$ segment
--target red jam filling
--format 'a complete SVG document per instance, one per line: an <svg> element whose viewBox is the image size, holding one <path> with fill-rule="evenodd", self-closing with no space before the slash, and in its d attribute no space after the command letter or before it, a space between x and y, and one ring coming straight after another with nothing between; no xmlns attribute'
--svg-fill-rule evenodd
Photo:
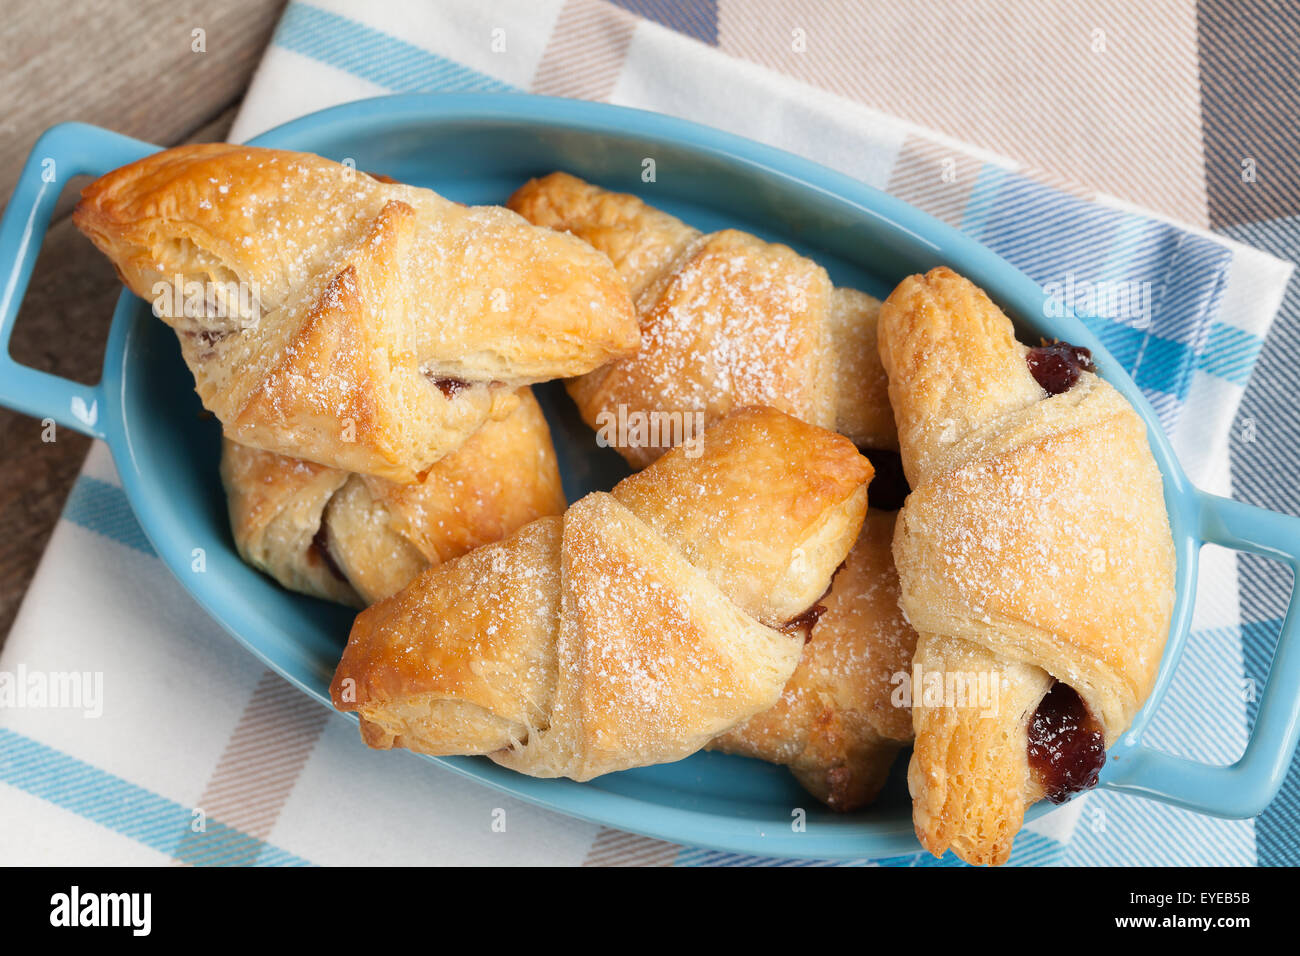
<svg viewBox="0 0 1300 956"><path fill-rule="evenodd" d="M434 384L442 393L448 399L453 398L460 392L469 387L469 383L459 379L453 378L440 378L433 380Z"/></svg>
<svg viewBox="0 0 1300 956"><path fill-rule="evenodd" d="M1057 395L1067 391L1075 385L1083 371L1096 372L1089 349L1064 343L1055 343L1030 349L1027 356L1028 368L1039 385L1051 395Z"/></svg>
<svg viewBox="0 0 1300 956"><path fill-rule="evenodd" d="M1042 787L1046 798L1054 803L1062 803L1075 793L1095 786L1106 759L1105 741L1103 732L1076 691L1058 680L1040 703L1030 722L1028 730L1028 757L1031 770Z"/></svg>
<svg viewBox="0 0 1300 956"><path fill-rule="evenodd" d="M781 625L779 629L784 633L793 635L802 632L805 643L810 639L812 630L819 619L826 611L826 607L820 604L814 604L805 611Z"/></svg>

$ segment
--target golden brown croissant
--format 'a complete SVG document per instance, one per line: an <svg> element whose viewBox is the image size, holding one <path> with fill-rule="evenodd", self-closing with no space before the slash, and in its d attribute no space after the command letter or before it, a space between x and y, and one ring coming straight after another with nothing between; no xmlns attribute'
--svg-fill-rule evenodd
<svg viewBox="0 0 1300 956"><path fill-rule="evenodd" d="M331 468L224 441L221 467L234 539L242 557L289 588L362 608L401 589L424 569L504 537L536 518L562 513L566 504L546 420L530 389L523 388L517 409L503 420L486 423L459 448L435 463L420 484L401 484Z"/></svg>
<svg viewBox="0 0 1300 956"><path fill-rule="evenodd" d="M1142 421L1118 392L1094 374L1087 351L1059 343L1030 349L1016 341L1011 323L980 289L942 267L900 283L881 310L880 347L898 427L903 463L913 490L900 515L893 545L904 610L919 633L911 691L916 742L909 773L917 835L936 856L949 848L971 863L1005 862L1027 805L1044 796L1058 801L1094 783L1108 747L1127 727L1151 690L1169 627L1174 590L1175 559L1162 490Z"/></svg>
<svg viewBox="0 0 1300 956"><path fill-rule="evenodd" d="M861 447L896 448L897 439L875 341L879 302L862 292L833 287L825 269L787 248L732 229L705 235L631 195L612 193L561 172L521 186L507 204L534 223L575 234L609 256L631 291L642 330L641 350L570 382L568 387L587 423L599 431L612 426L622 412L632 423L623 439L611 442L636 467L650 463L689 426L666 425L640 436L631 431L638 416L702 414L707 425L733 408L753 404L770 405L816 425L840 431Z"/></svg>
<svg viewBox="0 0 1300 956"><path fill-rule="evenodd" d="M591 493L561 516L539 519L509 538L421 574L407 589L359 614L330 689L336 708L360 713L363 738L373 747L404 747L432 754L483 754L525 774L586 779L612 771L684 758L737 723L774 705L798 662L805 637L776 629L801 614L822 595L862 524L871 467L847 440L767 408L737 411L706 432L702 457L690 458L680 448L606 493Z"/></svg>
<svg viewBox="0 0 1300 956"><path fill-rule="evenodd" d="M900 749L912 739L911 711L893 703L899 675L909 672L917 638L898 606L899 587L890 551L896 513L869 509L859 537L842 568L836 574L829 593L818 603L825 609L817 616L798 666L775 706L753 717L711 742L708 748L784 764L810 793L833 809L847 812L868 805L878 794Z"/></svg>
<svg viewBox="0 0 1300 956"><path fill-rule="evenodd" d="M605 258L581 242L534 226L500 207L465 207L425 189L381 180L314 155L225 144L203 144L168 149L114 171L87 186L73 216L76 223L113 262L124 282L175 329L203 404L222 421L227 437L243 444L352 471L409 483L487 420L509 414L514 389L524 384L583 373L635 349L639 338L627 291Z"/></svg>

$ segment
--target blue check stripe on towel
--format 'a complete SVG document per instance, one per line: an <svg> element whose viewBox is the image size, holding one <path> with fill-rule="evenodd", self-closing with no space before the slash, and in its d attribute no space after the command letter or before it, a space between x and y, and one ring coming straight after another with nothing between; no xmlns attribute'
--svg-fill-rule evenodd
<svg viewBox="0 0 1300 956"><path fill-rule="evenodd" d="M300 3L290 3L271 41L276 45L349 73L395 93L428 92L515 92L517 88L454 61L429 52L391 35L330 12Z"/></svg>
<svg viewBox="0 0 1300 956"><path fill-rule="evenodd" d="M250 864L273 866L310 866L307 861L211 818L203 822L203 830L195 832L193 810L14 731L0 727L0 782L13 786L187 864L212 866Z"/></svg>
<svg viewBox="0 0 1300 956"><path fill-rule="evenodd" d="M155 553L137 520L123 489L116 485L83 474L78 477L64 506L62 518L150 556Z"/></svg>

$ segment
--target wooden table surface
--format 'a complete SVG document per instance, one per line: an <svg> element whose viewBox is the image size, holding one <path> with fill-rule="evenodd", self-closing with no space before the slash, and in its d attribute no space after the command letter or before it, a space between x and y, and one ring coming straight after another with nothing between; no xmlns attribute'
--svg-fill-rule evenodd
<svg viewBox="0 0 1300 956"><path fill-rule="evenodd" d="M61 121L81 120L163 145L223 139L282 10L284 0L89 0L54 6L46 0L6 0L0 26L0 59L5 75L0 88L0 196L6 203L25 158L42 130ZM11 354L18 362L86 383L98 381L110 316L121 287L109 263L73 227L67 215L84 181L67 184L38 261L11 340ZM0 408L0 635L6 635L91 441L63 428L53 443L43 443L39 421ZM203 29L206 51L192 50L194 30Z"/></svg>

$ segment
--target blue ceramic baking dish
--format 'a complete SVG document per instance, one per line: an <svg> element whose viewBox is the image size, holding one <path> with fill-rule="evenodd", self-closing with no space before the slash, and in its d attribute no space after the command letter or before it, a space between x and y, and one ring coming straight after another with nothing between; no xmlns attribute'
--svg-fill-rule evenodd
<svg viewBox="0 0 1300 956"><path fill-rule="evenodd" d="M1143 746L1143 733L1166 692L1187 638L1196 584L1198 549L1206 541L1300 565L1300 520L1203 493L1188 483L1146 400L1123 370L1077 318L1046 316L1042 289L1002 260L950 227L872 188L795 156L718 131L657 114L584 102L517 95L399 95L348 104L288 123L255 139L254 144L314 152L472 203L500 203L528 177L561 168L614 189L636 192L705 230L733 225L790 245L824 263L835 281L883 296L904 276L945 263L980 285L1018 321L1023 337L1052 336L1091 348L1102 373L1144 416L1163 481L1179 564L1172 630L1155 691L1128 734L1115 746L1100 785L1227 818L1257 815L1278 791L1300 734L1300 620L1292 596L1248 747L1237 764L1206 766ZM348 611L286 591L240 562L231 543L217 470L218 426L199 417L200 407L172 331L153 317L147 304L124 292L112 318L102 379L94 387L73 383L15 363L7 350L12 327L61 186L76 174L98 175L155 151L158 147L84 124L54 126L35 144L0 228L0 403L107 441L141 526L164 563L202 606L250 651L321 704L351 622ZM529 801L581 818L669 840L743 853L812 858L877 858L919 850L900 773L873 809L845 816L816 809L783 769L736 757L703 753L676 764L624 772L586 783L521 777L480 758L438 758L442 766ZM622 474L617 455L597 449L554 385L539 388L552 422L569 497L610 485ZM193 549L206 549L206 573L191 572ZM804 832L791 827L793 807L809 808ZM656 183L640 181L645 158L656 160Z"/></svg>

